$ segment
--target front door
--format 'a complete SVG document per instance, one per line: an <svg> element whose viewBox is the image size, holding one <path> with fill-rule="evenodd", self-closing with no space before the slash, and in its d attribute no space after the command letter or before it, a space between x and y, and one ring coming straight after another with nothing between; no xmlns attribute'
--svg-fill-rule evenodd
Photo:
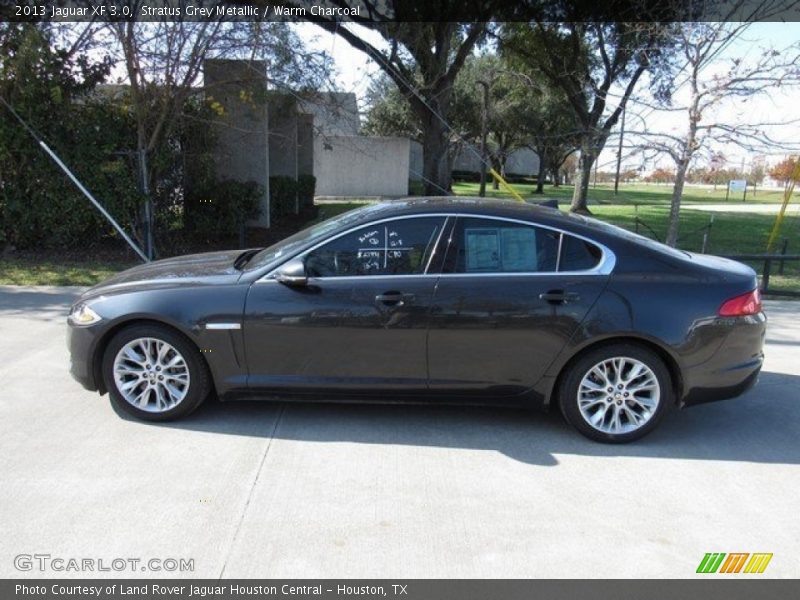
<svg viewBox="0 0 800 600"><path fill-rule="evenodd" d="M580 324L606 285L608 277L595 269L602 256L600 249L581 239L549 229L501 219L464 217L457 219L432 307L429 338L429 384L432 391L466 394L514 395L530 389L541 377Z"/></svg>
<svg viewBox="0 0 800 600"><path fill-rule="evenodd" d="M309 280L306 286L288 286L269 278L252 284L245 307L244 331L249 388L261 390L355 393L382 391L404 393L425 390L427 386L426 335L431 303L438 274L427 273L445 222L445 217L405 217L372 224L339 236L306 253L303 258Z"/></svg>

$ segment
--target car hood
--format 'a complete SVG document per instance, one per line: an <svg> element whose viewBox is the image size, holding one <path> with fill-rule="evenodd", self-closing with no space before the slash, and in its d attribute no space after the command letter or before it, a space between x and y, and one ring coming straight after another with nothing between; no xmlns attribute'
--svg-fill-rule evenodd
<svg viewBox="0 0 800 600"><path fill-rule="evenodd" d="M241 271L234 268L235 259L242 254L243 250L234 250L181 256L146 263L118 273L107 280L89 289L83 294L82 299L94 296L156 288L167 287L201 285L221 285L235 283L241 275Z"/></svg>

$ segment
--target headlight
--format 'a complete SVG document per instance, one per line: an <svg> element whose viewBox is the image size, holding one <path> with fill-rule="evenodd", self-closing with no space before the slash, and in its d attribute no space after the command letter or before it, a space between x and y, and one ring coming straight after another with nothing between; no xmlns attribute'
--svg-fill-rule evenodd
<svg viewBox="0 0 800 600"><path fill-rule="evenodd" d="M95 312L95 311L85 304L78 304L73 309L69 316L69 320L75 325L82 326L86 326L94 324L100 321L103 318Z"/></svg>

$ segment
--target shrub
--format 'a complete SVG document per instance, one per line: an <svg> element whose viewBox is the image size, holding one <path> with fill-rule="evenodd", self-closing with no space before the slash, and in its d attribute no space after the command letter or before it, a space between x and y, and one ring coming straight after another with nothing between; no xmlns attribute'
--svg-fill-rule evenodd
<svg viewBox="0 0 800 600"><path fill-rule="evenodd" d="M408 192L409 196L424 196L424 183L420 180L415 180L409 179L408 186Z"/></svg>
<svg viewBox="0 0 800 600"><path fill-rule="evenodd" d="M458 170L452 170L452 179L455 181L474 182L478 182L480 178L480 174L478 172Z"/></svg>
<svg viewBox="0 0 800 600"><path fill-rule="evenodd" d="M300 210L304 212L313 208L314 202L316 179L313 175L307 174L305 175L299 175L297 183L297 193L299 202Z"/></svg>
<svg viewBox="0 0 800 600"><path fill-rule="evenodd" d="M50 148L65 162L75 175L128 232L136 219L142 199L137 190L135 175L120 151L131 146L133 136L129 114L113 106L102 97L90 93L107 75L112 63L106 60L96 63L52 49L49 30L39 29L33 24L20 24L4 29L0 41L0 93L45 140ZM0 243L8 243L21 249L46 248L90 247L104 238L117 235L112 227L13 117L3 108L3 116L0 120Z"/></svg>
<svg viewBox="0 0 800 600"><path fill-rule="evenodd" d="M263 187L252 181L242 182L231 180L223 180L211 184L208 189L197 192L197 197L193 207L190 234L198 240L207 241L217 241L226 239L236 235L240 228L249 220L258 218L260 211L260 200L264 192Z"/></svg>
<svg viewBox="0 0 800 600"><path fill-rule="evenodd" d="M269 178L271 215L272 219L279 219L296 213L296 206L298 191L298 183L294 178L286 176L273 176Z"/></svg>

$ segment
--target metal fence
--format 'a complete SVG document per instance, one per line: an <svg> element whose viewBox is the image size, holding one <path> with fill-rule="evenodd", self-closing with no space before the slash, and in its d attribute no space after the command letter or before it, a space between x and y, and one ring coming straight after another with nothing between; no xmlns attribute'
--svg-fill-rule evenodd
<svg viewBox="0 0 800 600"><path fill-rule="evenodd" d="M757 270L761 279L761 292L765 294L795 297L800 297L800 289L788 289L771 286L771 276L781 276L790 275L796 278L800 269L794 267L794 263L790 267L787 274L786 262L791 263L800 262L800 254L781 254L750 254L728 255L724 257L748 264Z"/></svg>

